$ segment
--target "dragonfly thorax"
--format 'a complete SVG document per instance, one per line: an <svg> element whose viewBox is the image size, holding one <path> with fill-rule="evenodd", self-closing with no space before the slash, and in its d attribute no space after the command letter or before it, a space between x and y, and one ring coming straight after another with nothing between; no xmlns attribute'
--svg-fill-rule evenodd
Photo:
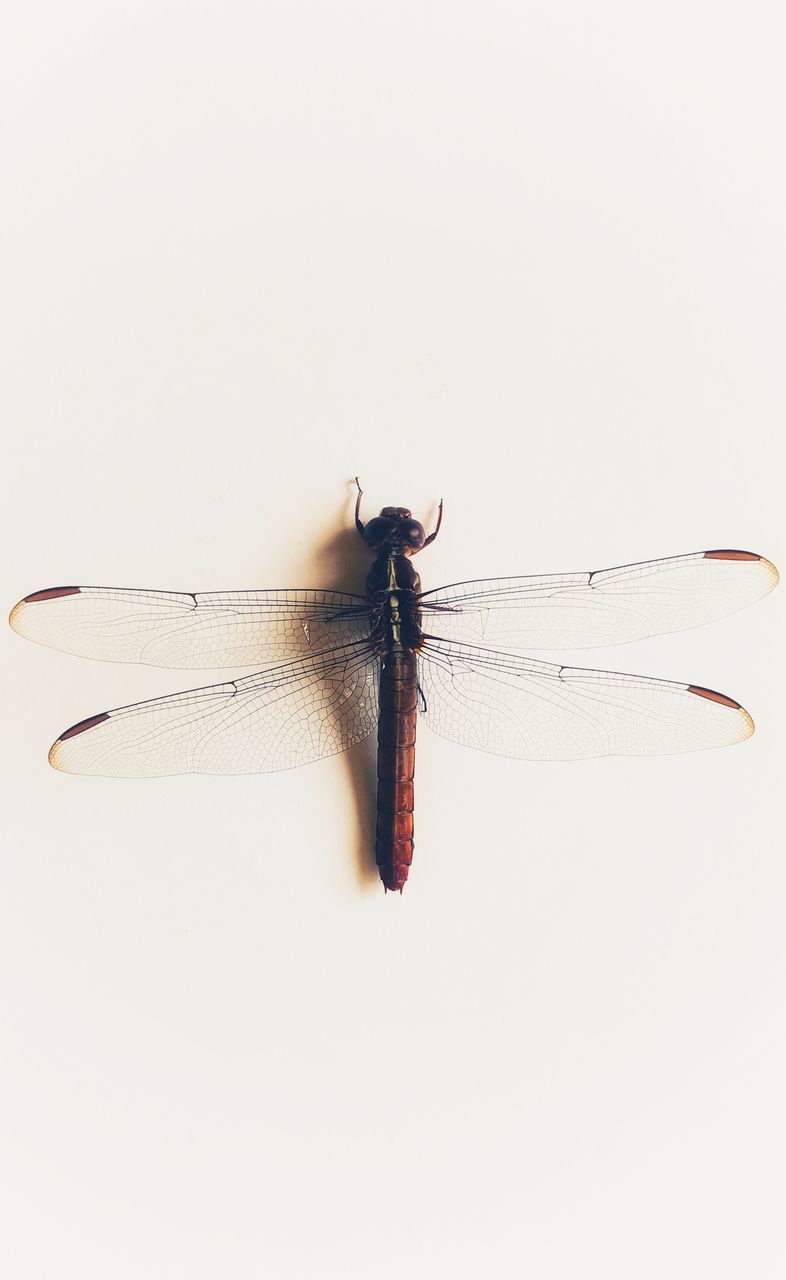
<svg viewBox="0 0 786 1280"><path fill-rule="evenodd" d="M382 553L373 563L367 581L367 589L371 607L373 637L381 649L392 643L410 649L418 649L422 641L420 618L419 595L421 588L420 577L408 557L400 553Z"/></svg>

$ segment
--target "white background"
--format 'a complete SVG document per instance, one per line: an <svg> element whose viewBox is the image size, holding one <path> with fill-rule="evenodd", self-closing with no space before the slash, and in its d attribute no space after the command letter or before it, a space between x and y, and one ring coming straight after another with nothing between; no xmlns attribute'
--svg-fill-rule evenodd
<svg viewBox="0 0 786 1280"><path fill-rule="evenodd" d="M783 560L785 18L780 3L265 3L5 3L3 24L2 371L4 600L71 581L196 589L359 584L366 562L350 526L355 471L372 507L404 502L428 519L445 496L444 532L418 564L427 587L472 576L589 568L717 546L741 546ZM404 897L384 895L374 870L365 749L287 775L128 782L60 776L46 766L46 747L64 726L106 707L193 685L195 674L89 663L3 635L2 1066L2 1268L13 1280L489 1276L568 1280L784 1276L785 1042L782 594L704 630L572 659L719 687L751 709L759 731L745 746L695 756L543 766L481 756L420 731L414 868Z"/></svg>

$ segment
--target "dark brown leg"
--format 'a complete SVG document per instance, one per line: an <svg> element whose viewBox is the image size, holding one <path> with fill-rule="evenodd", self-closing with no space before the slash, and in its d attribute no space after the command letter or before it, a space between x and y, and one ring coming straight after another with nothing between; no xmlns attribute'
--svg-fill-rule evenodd
<svg viewBox="0 0 786 1280"><path fill-rule="evenodd" d="M356 502L355 515L355 522L357 530L362 537L364 533L364 525L359 517L361 500L363 492L360 485L358 477L356 475L355 479L358 491Z"/></svg>
<svg viewBox="0 0 786 1280"><path fill-rule="evenodd" d="M442 521L443 511L443 500L440 499L437 522L435 530L427 537L423 544L423 549L431 544L438 535Z"/></svg>

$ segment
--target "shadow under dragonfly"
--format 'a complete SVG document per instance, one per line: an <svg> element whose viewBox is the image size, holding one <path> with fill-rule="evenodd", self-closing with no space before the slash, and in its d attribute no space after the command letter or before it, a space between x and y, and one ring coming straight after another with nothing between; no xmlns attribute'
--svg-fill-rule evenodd
<svg viewBox="0 0 786 1280"><path fill-rule="evenodd" d="M347 504L343 503L335 518L325 528L300 565L295 565L295 576L306 586L346 592L366 596L365 585L371 562L368 550L347 518ZM355 819L354 850L356 872L359 883L367 887L378 884L379 876L375 855L376 811L376 733L342 752L341 758L352 794ZM354 510L354 494L350 503Z"/></svg>

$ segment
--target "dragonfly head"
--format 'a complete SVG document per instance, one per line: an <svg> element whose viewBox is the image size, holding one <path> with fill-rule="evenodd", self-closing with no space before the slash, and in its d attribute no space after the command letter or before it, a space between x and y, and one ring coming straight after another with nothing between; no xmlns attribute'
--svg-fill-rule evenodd
<svg viewBox="0 0 786 1280"><path fill-rule="evenodd" d="M409 556L421 549L425 541L425 531L422 525L413 518L410 510L402 507L384 507L378 516L369 521L365 526L363 533L364 540L369 548L378 554L388 551Z"/></svg>

